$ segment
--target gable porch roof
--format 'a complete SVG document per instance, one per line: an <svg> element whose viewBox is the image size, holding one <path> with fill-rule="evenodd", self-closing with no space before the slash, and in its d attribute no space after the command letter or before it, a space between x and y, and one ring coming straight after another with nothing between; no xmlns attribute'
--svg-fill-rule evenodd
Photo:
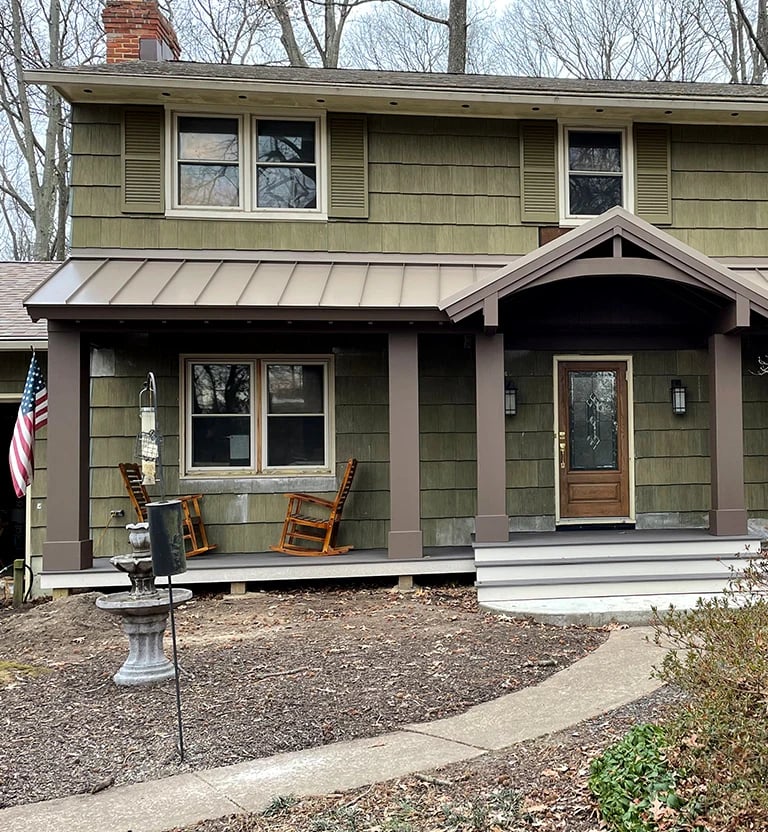
<svg viewBox="0 0 768 832"><path fill-rule="evenodd" d="M669 280L703 289L736 305L738 318L748 326L748 312L754 311L768 318L768 289L759 268L748 269L742 274L714 260L620 207L615 207L564 235L528 253L472 286L468 286L440 301L439 306L454 323L483 310L486 326L496 326L499 300L525 289L551 282L589 276L614 276L631 275ZM610 256L605 256L605 244L612 246Z"/></svg>

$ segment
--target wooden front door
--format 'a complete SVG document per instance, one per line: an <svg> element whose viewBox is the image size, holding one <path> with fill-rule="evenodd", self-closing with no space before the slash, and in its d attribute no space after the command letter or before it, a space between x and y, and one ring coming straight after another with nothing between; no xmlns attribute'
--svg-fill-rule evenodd
<svg viewBox="0 0 768 832"><path fill-rule="evenodd" d="M629 468L627 394L627 361L565 361L558 364L558 416L557 439L560 515L562 519L626 518L629 514Z"/></svg>

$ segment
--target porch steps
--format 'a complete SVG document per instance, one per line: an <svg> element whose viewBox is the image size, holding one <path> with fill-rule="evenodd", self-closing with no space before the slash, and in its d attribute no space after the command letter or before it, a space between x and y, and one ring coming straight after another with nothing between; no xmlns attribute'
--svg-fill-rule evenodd
<svg viewBox="0 0 768 832"><path fill-rule="evenodd" d="M479 603L494 609L533 616L546 620L586 620L594 624L606 620L646 621L652 606L667 607L671 603L678 607L692 607L698 598L719 595L748 558L759 554L760 541L753 536L715 538L702 530L636 531L617 532L560 532L548 534L525 533L512 535L508 544L475 544L476 583Z"/></svg>

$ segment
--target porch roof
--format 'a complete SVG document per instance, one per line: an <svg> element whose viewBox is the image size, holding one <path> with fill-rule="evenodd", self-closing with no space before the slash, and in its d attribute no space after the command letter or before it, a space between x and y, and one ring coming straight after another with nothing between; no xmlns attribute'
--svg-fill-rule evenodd
<svg viewBox="0 0 768 832"><path fill-rule="evenodd" d="M675 281L699 288L736 304L739 318L748 327L748 311L754 311L768 318L768 263L764 260L736 261L730 266L700 252L620 207L615 207L581 226L502 267L496 272L440 301L440 306L455 323L478 311L483 311L487 325L496 325L499 299L544 283L594 275L632 275Z"/></svg>
<svg viewBox="0 0 768 832"><path fill-rule="evenodd" d="M439 301L465 287L483 283L488 276L497 272L506 259L439 256L408 258L370 255L331 255L309 252L228 252L126 251L76 253L27 298L25 304L32 318L47 317L56 319L79 318L246 318L305 318L332 315L351 320L373 318L446 320L439 308Z"/></svg>
<svg viewBox="0 0 768 832"><path fill-rule="evenodd" d="M47 274L48 278L24 301L31 319L218 319L309 320L314 319L459 321L505 296L543 282L579 276L579 269L601 268L619 275L631 272L647 276L675 279L700 287L768 317L768 258L711 258L699 252L619 207L524 256L360 254L287 251L263 251L78 249L50 275L51 264L16 297L15 304ZM643 249L644 257L602 257L602 265L592 256L594 248L616 237Z"/></svg>

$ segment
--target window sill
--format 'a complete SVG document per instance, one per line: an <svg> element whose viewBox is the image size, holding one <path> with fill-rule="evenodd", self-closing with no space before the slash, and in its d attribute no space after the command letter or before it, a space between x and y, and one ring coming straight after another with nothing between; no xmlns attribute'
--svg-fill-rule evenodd
<svg viewBox="0 0 768 832"><path fill-rule="evenodd" d="M173 208L166 211L165 216L169 218L232 220L296 221L312 221L319 222L328 220L327 213L316 211L295 211L291 210L279 211L245 211L236 208L228 209L189 209Z"/></svg>
<svg viewBox="0 0 768 832"><path fill-rule="evenodd" d="M298 492L308 493L334 491L338 488L335 474L250 476L218 474L207 476L188 475L179 478L180 490L202 494L235 493L255 493L260 494Z"/></svg>

